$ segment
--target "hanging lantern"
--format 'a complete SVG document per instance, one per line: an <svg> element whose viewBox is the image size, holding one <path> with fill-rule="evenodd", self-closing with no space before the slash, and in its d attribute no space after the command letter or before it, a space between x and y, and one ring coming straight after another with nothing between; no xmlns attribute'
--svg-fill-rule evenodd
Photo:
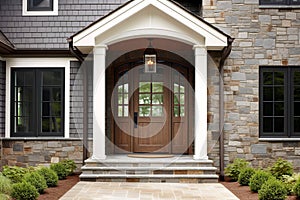
<svg viewBox="0 0 300 200"><path fill-rule="evenodd" d="M151 43L151 39L149 45L147 48L144 52L144 57L145 69L145 73L156 73L156 60L157 54L155 50L152 46Z"/></svg>

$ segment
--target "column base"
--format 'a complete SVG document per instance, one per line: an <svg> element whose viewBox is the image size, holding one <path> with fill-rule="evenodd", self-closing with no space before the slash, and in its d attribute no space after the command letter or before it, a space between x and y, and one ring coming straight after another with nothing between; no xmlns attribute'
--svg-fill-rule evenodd
<svg viewBox="0 0 300 200"><path fill-rule="evenodd" d="M91 159L94 160L105 160L106 159L106 155L100 156L92 155Z"/></svg>
<svg viewBox="0 0 300 200"><path fill-rule="evenodd" d="M196 160L208 160L208 156L203 156L193 155L193 159Z"/></svg>

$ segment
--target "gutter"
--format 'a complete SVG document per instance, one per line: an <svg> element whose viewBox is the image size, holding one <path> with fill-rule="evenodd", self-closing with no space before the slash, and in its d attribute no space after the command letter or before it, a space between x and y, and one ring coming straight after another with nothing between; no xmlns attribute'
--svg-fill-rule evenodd
<svg viewBox="0 0 300 200"><path fill-rule="evenodd" d="M228 57L232 49L232 44L234 40L234 38L228 37L227 41L228 45L228 46L223 49L221 59L219 63L219 119L220 117L219 124L219 129L220 133L219 142L219 154L220 172L220 177L219 177L221 181L224 181L224 176L225 178L224 171L225 166L224 159L224 153L225 155L224 146L224 79L223 81L224 75L224 67L225 61Z"/></svg>
<svg viewBox="0 0 300 200"><path fill-rule="evenodd" d="M88 76L87 78L88 72L87 65L85 65L84 58L81 52L75 47L73 46L73 42L72 38L68 38L69 45L69 49L70 53L76 57L79 61L83 67L83 139L83 157L82 162L84 166L85 162L85 161L88 157Z"/></svg>

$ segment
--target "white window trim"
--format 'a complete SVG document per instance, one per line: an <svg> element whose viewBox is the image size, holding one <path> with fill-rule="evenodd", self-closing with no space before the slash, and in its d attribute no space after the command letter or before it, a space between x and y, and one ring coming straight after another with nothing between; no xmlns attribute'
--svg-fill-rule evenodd
<svg viewBox="0 0 300 200"><path fill-rule="evenodd" d="M58 15L58 0L53 0L53 11L28 11L27 0L23 0L22 4L23 10L22 15L25 16L43 16Z"/></svg>
<svg viewBox="0 0 300 200"><path fill-rule="evenodd" d="M11 112L11 73L11 69L15 67L22 68L64 68L65 70L65 110L64 117L65 115L64 124L64 138L70 138L70 127L69 129L70 123L70 61L76 61L75 59L65 58L8 58L6 61L6 87L5 110L5 138L10 138Z"/></svg>

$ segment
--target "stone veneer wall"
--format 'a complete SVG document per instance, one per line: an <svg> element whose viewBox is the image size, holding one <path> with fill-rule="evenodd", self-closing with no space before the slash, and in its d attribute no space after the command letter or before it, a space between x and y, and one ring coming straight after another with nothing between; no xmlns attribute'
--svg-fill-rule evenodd
<svg viewBox="0 0 300 200"><path fill-rule="evenodd" d="M237 158L244 158L251 162L253 166L259 166L263 167L271 165L279 156L292 162L297 170L300 170L300 142L296 141L284 141L278 142L272 141L264 142L259 140L259 66L286 66L291 65L295 66L300 65L300 34L299 30L300 26L300 9L267 9L259 8L259 0L205 0L203 3L203 18L207 21L218 27L235 39L231 53L225 64L224 84L225 88L225 160L227 164ZM218 160L215 154L208 155L214 160Z"/></svg>
<svg viewBox="0 0 300 200"><path fill-rule="evenodd" d="M41 164L51 164L51 157L58 157L59 160L70 159L74 160L77 166L78 166L77 170L79 170L82 165L82 158L83 152L82 141L79 139L42 139L38 140L34 139L2 139L2 150L3 154L1 159L2 165L1 167L5 165L18 166L24 167L31 166L35 166ZM92 147L92 141L89 142L89 147Z"/></svg>

